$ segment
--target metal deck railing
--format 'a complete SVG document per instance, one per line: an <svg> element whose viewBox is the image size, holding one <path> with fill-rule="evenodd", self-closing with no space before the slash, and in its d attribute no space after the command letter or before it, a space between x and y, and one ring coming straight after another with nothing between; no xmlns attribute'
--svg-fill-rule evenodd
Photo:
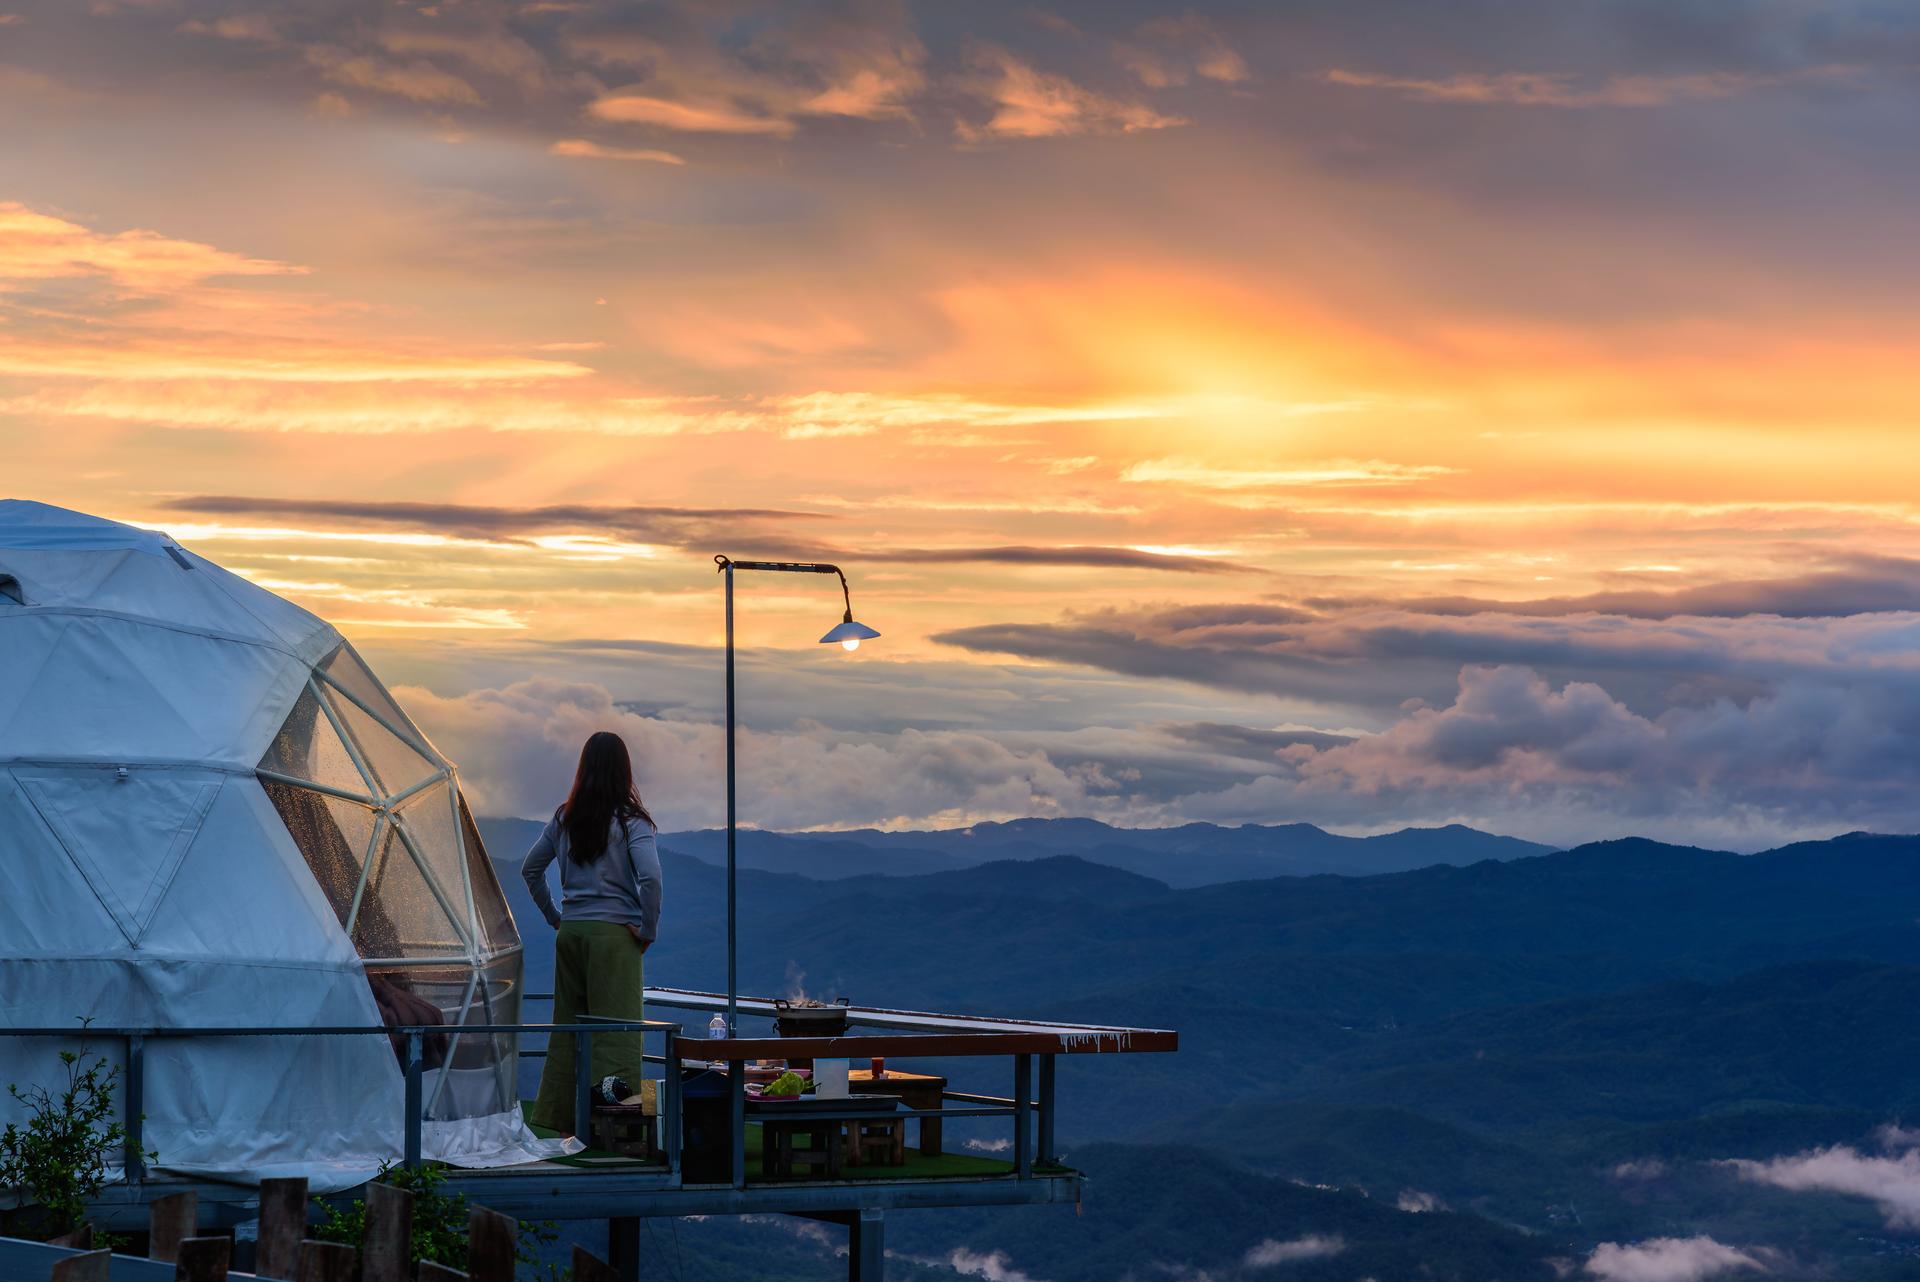
<svg viewBox="0 0 1920 1282"><path fill-rule="evenodd" d="M587 1022L560 1024L377 1025L182 1027L163 1026L58 1028L5 1028L8 1037L56 1039L90 1046L99 1041L118 1041L124 1050L126 1084L122 1104L122 1125L126 1136L123 1168L130 1183L145 1179L145 1051L149 1041L255 1037L404 1036L403 1162L408 1166L421 1165L427 1037L446 1037L569 1033L575 1036L575 1117L579 1135L588 1133L591 1110L591 1038L597 1033L664 1034L670 1046L680 1033L681 1025L659 1021L616 1021L590 1018ZM663 1131L678 1122L678 1075L667 1073L662 1102ZM677 1162L677 1145L668 1148L669 1162Z"/></svg>
<svg viewBox="0 0 1920 1282"><path fill-rule="evenodd" d="M879 1034L814 1037L687 1037L680 1022L583 1017L577 1022L444 1025L161 1027L8 1028L8 1036L119 1044L124 1049L125 1085L121 1113L126 1135L124 1169L127 1182L139 1185L148 1178L145 1156L146 1050L149 1041L206 1038L377 1036L404 1039L403 1161L410 1166L422 1163L427 1038L573 1034L575 1135L591 1137L592 1046L595 1035L639 1034L645 1063L662 1066L657 1112L666 1188L682 1186L683 1068L721 1064L727 1076L728 1187L746 1188L747 1065L756 1059L851 1059L880 1056L892 1061L1007 1056L1012 1060L1012 1089L1007 1097L943 1089L940 1108L909 1108L902 1099L884 1113L851 1101L845 1109L810 1111L809 1118L829 1122L891 1118L927 1120L1005 1118L1013 1122L1011 1176L1025 1182L1056 1162L1056 1057L1062 1054L1165 1052L1177 1049L1177 1034L1170 1031L949 1015L849 1006L849 1026L886 1029ZM719 994L650 988L644 996L649 1005L703 1012L725 1009ZM771 1016L777 1012L770 999L740 999L742 1014ZM644 1039L657 1035L664 1041L657 1053L646 1051ZM547 1051L523 1048L520 1058L543 1058ZM551 994L525 994L525 1000L551 1000Z"/></svg>

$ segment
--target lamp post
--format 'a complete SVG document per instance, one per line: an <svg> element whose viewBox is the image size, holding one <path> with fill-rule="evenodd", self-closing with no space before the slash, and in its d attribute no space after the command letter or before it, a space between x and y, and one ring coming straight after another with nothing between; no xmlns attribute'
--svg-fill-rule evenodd
<svg viewBox="0 0 1920 1282"><path fill-rule="evenodd" d="M853 619L846 576L837 566L822 563L739 561L718 554L713 558L724 579L725 613L725 696L727 801L726 806L726 878L727 1024L729 1035L737 1033L737 1028L736 797L734 601L734 573L739 570L837 575L843 589L844 619L819 639L822 644L839 643L846 651L856 650L862 640L878 638L879 632Z"/></svg>

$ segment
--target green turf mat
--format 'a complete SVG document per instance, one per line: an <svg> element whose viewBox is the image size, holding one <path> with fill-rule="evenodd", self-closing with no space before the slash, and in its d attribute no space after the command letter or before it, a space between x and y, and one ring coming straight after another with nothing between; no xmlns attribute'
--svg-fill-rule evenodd
<svg viewBox="0 0 1920 1282"><path fill-rule="evenodd" d="M910 1146L907 1150L905 1164L900 1166L868 1165L843 1166L840 1178L854 1180L902 1180L1004 1176L1014 1172L1013 1164L1003 1160L956 1153L927 1156ZM551 1160L559 1164L589 1169L615 1169L623 1167L657 1167L663 1165L590 1148L576 1154ZM761 1179L760 1126L748 1122L746 1138L746 1166L749 1182ZM529 1129L539 1138L555 1138L558 1132L529 1123ZM1068 1168L1035 1168L1041 1174L1063 1174Z"/></svg>

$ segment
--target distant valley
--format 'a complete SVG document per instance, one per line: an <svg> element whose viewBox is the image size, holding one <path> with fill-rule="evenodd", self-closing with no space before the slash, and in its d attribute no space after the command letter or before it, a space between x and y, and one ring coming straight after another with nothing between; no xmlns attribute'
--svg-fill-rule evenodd
<svg viewBox="0 0 1920 1282"><path fill-rule="evenodd" d="M927 1259L994 1251L1039 1282L1109 1282L1122 1274L1087 1262L1142 1250L1134 1228L1164 1194L1151 1172L1174 1165L1200 1187L1270 1176L1301 1196L1211 1197L1216 1219L1202 1232L1174 1216L1158 1240L1166 1264L1223 1280L1263 1275L1248 1244L1339 1237L1341 1251L1289 1264L1288 1278L1544 1278L1602 1243L1703 1235L1753 1253L1778 1278L1915 1276L1920 1245L1885 1202L1816 1185L1788 1189L1745 1166L1827 1149L1869 1174L1915 1163L1889 1124L1920 1117L1920 1029L1920 839L1858 835L1745 856L1633 840L1361 875L1328 875L1333 850L1394 859L1393 838L1315 840L1293 827L1133 833L1070 821L1032 821L935 834L751 834L740 879L743 989L757 994L804 988L878 1004L1180 1028L1181 1054L1062 1064L1062 1141L1100 1170L1071 1241L1041 1219L910 1216L894 1240ZM707 833L664 837L668 895L662 939L647 961L653 983L718 988L722 977L724 882ZM529 984L544 989L551 948L512 865L538 824L483 821L528 943ZM1309 873L1223 881L1172 869L1185 861L1307 862ZM961 1085L1003 1092L1002 1067L951 1066ZM917 851L889 876L857 867ZM1087 840L1088 857L1060 854L1073 833ZM1504 840L1459 829L1458 842ZM1365 1215L1338 1198L1367 1196Z"/></svg>

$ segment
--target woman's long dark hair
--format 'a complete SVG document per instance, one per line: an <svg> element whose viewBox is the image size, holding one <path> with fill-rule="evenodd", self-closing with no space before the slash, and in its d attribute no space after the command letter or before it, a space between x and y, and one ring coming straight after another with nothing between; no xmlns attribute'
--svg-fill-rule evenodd
<svg viewBox="0 0 1920 1282"><path fill-rule="evenodd" d="M624 741L615 733L603 731L592 734L583 747L570 793L561 813L561 823L568 839L569 857L579 863L592 863L604 854L613 819L637 817L653 828L654 822L635 789L629 753Z"/></svg>

